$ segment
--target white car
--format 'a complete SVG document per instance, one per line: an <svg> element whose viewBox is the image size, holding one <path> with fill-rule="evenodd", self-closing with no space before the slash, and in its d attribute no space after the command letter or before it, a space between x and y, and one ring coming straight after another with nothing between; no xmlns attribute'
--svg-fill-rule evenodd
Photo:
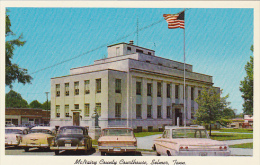
<svg viewBox="0 0 260 165"><path fill-rule="evenodd" d="M28 134L29 128L25 127L6 127L5 130L5 146L17 146L19 145L19 141L18 141L17 137L23 137L23 136Z"/></svg>
<svg viewBox="0 0 260 165"><path fill-rule="evenodd" d="M159 138L154 140L153 149L157 152L157 156L163 155L174 156L229 156L231 152L230 151L228 146L225 142L221 141L218 141L210 139L208 134L204 127L200 126L181 127L175 126L166 126L164 131L162 137Z"/></svg>

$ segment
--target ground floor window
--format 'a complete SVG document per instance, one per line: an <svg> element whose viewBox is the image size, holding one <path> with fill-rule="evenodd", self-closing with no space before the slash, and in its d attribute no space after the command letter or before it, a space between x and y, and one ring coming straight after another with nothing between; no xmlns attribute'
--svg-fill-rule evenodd
<svg viewBox="0 0 260 165"><path fill-rule="evenodd" d="M161 118L162 117L161 114L161 106L157 106L157 118Z"/></svg>
<svg viewBox="0 0 260 165"><path fill-rule="evenodd" d="M152 118L152 105L147 105L147 118Z"/></svg>
<svg viewBox="0 0 260 165"><path fill-rule="evenodd" d="M115 106L115 116L116 118L120 118L121 116L121 103L116 103Z"/></svg>
<svg viewBox="0 0 260 165"><path fill-rule="evenodd" d="M96 109L99 116L101 116L101 103L96 103Z"/></svg>
<svg viewBox="0 0 260 165"><path fill-rule="evenodd" d="M141 104L137 104L136 107L136 118L138 119L142 118L142 114L141 116L142 113L141 108Z"/></svg>

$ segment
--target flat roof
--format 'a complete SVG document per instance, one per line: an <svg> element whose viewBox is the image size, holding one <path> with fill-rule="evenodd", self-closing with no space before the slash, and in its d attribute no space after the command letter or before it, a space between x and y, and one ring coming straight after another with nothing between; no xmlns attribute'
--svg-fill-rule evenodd
<svg viewBox="0 0 260 165"><path fill-rule="evenodd" d="M109 47L111 47L116 45L125 44L127 45L136 47L144 49L155 52L154 50L149 49L135 45L123 42L122 43L118 43L106 46Z"/></svg>

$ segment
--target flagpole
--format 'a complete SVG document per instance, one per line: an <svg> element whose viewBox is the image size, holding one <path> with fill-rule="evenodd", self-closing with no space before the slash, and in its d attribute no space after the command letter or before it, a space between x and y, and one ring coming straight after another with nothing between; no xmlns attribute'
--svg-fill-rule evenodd
<svg viewBox="0 0 260 165"><path fill-rule="evenodd" d="M185 89L186 91L185 78L185 70L186 72L185 65L185 25L184 28L184 125L186 128L186 96L185 96L186 94ZM184 10L184 21L185 19L185 8Z"/></svg>

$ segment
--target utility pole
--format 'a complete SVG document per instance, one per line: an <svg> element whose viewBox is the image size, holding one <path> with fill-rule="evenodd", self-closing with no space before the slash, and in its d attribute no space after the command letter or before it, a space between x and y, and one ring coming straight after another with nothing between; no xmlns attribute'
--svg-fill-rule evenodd
<svg viewBox="0 0 260 165"><path fill-rule="evenodd" d="M50 116L48 115L49 113L48 113L48 94L49 94L49 92L45 92L46 93L46 97L47 97L47 107L46 106L47 118L48 118L48 116L49 116L49 120L50 120ZM50 122L50 121L49 122Z"/></svg>

